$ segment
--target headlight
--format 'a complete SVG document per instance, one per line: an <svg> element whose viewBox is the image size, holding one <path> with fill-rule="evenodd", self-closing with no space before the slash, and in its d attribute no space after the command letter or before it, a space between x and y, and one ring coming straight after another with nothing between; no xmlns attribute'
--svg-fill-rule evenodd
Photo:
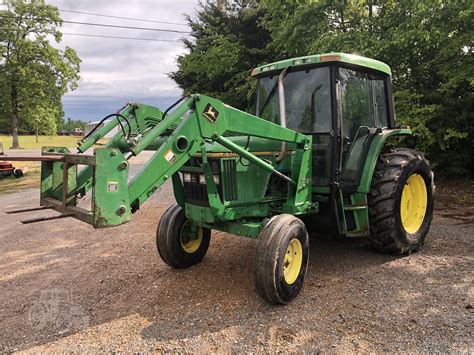
<svg viewBox="0 0 474 355"><path fill-rule="evenodd" d="M199 177L199 183L202 184L206 184L205 176L200 174ZM213 177L214 183L218 185L220 182L220 180L219 175L213 175Z"/></svg>
<svg viewBox="0 0 474 355"><path fill-rule="evenodd" d="M191 174L189 173L183 173L183 181L187 183L191 183L192 179L191 178Z"/></svg>

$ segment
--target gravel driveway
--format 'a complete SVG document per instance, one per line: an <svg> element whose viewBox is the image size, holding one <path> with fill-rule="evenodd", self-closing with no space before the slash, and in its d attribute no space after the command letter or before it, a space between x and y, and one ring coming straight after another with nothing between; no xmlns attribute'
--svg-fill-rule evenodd
<svg viewBox="0 0 474 355"><path fill-rule="evenodd" d="M32 353L57 351L94 352L139 351L216 352L242 351L379 352L473 352L474 259L473 246L474 226L473 209L438 206L430 233L421 252L400 258L376 253L369 248L365 239L340 240L327 237L311 237L310 263L303 292L288 306L269 306L256 295L253 288L253 259L256 242L214 231L209 252L202 263L187 270L175 271L166 266L157 255L154 238L156 226L163 211L174 200L169 184L154 195L128 224L113 228L98 230L71 218L26 225L18 223L25 215L8 215L0 211L0 352L22 351ZM0 196L1 210L38 205L38 190L30 189L20 193ZM28 213L28 217L52 214L56 212L43 211Z"/></svg>

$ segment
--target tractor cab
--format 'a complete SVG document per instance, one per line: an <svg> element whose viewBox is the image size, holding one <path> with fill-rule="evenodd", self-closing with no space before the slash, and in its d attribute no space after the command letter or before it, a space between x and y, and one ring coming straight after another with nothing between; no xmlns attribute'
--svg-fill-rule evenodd
<svg viewBox="0 0 474 355"><path fill-rule="evenodd" d="M361 204L360 197L356 193L361 192L364 169L373 139L385 129L394 127L394 117L390 68L384 63L368 58L342 53L330 53L291 59L265 65L253 70L252 75L258 80L257 89L256 115L267 120L312 137L312 181L314 198L319 201L322 209L341 221L340 226L344 227L342 221L345 217L347 225L347 234L362 234L364 228L356 222L357 214L350 212L343 216L333 203L334 209L330 214L331 204L326 202L341 199L349 206ZM341 197L336 190L343 192ZM336 223L323 223L332 226Z"/></svg>

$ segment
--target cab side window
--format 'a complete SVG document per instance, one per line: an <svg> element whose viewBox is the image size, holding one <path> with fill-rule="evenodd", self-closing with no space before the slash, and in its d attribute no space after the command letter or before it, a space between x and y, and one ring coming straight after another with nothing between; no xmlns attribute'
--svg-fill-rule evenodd
<svg viewBox="0 0 474 355"><path fill-rule="evenodd" d="M360 126L375 127L387 127L387 111L385 83L382 77L377 77L371 74L356 71L344 68L339 68L340 97L341 103L343 133L344 137L355 138L355 135Z"/></svg>
<svg viewBox="0 0 474 355"><path fill-rule="evenodd" d="M387 109L386 96L385 82L382 80L372 80L373 91L375 98L375 126L382 128L388 127Z"/></svg>

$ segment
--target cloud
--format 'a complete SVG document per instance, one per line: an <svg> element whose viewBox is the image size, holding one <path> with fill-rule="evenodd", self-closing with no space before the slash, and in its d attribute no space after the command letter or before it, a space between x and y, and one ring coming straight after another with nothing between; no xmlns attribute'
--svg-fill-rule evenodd
<svg viewBox="0 0 474 355"><path fill-rule="evenodd" d="M156 42L137 40L125 40L64 35L60 47L68 46L75 49L81 59L81 78L78 89L65 95L63 101L66 117L78 118L90 121L97 120L109 113L114 112L126 102L130 101L143 102L164 108L180 97L181 91L173 81L166 75L176 69L176 57L185 52L183 44L179 42ZM184 14L195 15L199 0L162 0L150 1L130 0L126 1L106 0L47 0L51 4L56 6L61 10L70 10L116 16L172 22L186 24ZM65 23L62 28L62 32L114 36L179 40L185 34L87 26ZM162 28L188 31L189 27L174 25L108 18L65 12L60 12L63 20L83 22L155 28Z"/></svg>

